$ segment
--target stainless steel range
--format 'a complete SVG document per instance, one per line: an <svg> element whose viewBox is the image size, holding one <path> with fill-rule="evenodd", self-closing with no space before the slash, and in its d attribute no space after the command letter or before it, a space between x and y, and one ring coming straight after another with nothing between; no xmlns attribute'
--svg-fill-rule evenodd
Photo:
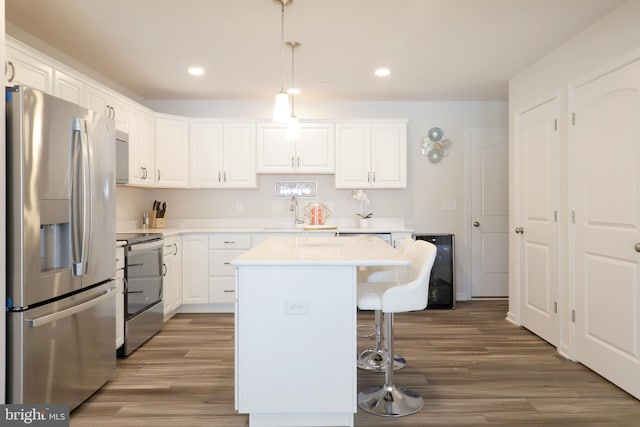
<svg viewBox="0 0 640 427"><path fill-rule="evenodd" d="M124 344L118 351L119 356L126 357L159 331L163 323L163 305L162 301L163 275L162 269L163 265L163 236L159 233L117 233L116 240L125 242L125 266L124 317L125 321Z"/></svg>

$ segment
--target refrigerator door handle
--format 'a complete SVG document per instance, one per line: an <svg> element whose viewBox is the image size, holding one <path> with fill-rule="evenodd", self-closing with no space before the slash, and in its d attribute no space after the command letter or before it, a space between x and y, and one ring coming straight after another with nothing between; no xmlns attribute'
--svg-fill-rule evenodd
<svg viewBox="0 0 640 427"><path fill-rule="evenodd" d="M25 323L27 327L34 328L45 325L64 318L69 317L80 312L88 309L99 304L103 301L111 297L111 294L114 290L114 288L109 288L101 295L95 298L77 305L61 311L33 319L26 319Z"/></svg>
<svg viewBox="0 0 640 427"><path fill-rule="evenodd" d="M81 276L86 273L88 245L87 221L89 221L90 207L88 203L90 187L90 182L87 145L86 138L86 123L81 118L74 118L72 122L72 161L71 176L72 234L73 272L74 276Z"/></svg>

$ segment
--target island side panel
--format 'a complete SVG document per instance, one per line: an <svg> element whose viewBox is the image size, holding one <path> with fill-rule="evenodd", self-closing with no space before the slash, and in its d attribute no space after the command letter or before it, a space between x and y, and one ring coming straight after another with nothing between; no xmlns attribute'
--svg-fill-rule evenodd
<svg viewBox="0 0 640 427"><path fill-rule="evenodd" d="M240 413L265 414L308 413L318 415L324 413L356 413L356 396L356 269L352 266L240 266L238 272L236 327L237 339L237 407Z"/></svg>

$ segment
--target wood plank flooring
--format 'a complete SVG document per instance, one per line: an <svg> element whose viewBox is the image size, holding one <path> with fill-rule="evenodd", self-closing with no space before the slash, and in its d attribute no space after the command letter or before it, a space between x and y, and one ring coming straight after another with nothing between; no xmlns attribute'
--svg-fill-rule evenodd
<svg viewBox="0 0 640 427"><path fill-rule="evenodd" d="M396 373L396 383L421 393L425 400L425 408L418 413L407 417L391 419L358 412L355 417L355 426L369 427L502 425L507 426L640 426L640 402L582 365L567 360L557 354L555 348L524 329L505 321L507 301L460 302L455 310L431 310L396 315L396 352L407 358L408 367ZM178 314L166 324L161 332L126 359L119 360L116 374L109 383L71 414L71 427L146 426L186 426L233 427L248 426L248 417L234 411L234 377L233 314ZM382 383L384 375L358 371L358 389ZM371 313L358 313L359 322L372 322ZM366 348L372 341L360 338L359 347ZM286 363L281 366L264 369L281 369L286 376Z"/></svg>

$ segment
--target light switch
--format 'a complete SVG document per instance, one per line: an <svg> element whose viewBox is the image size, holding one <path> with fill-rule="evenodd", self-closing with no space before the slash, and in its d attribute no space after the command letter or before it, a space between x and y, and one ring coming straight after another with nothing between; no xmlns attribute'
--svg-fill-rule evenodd
<svg viewBox="0 0 640 427"><path fill-rule="evenodd" d="M457 209L457 205L456 200L443 200L442 205L442 210L449 211L456 211Z"/></svg>

